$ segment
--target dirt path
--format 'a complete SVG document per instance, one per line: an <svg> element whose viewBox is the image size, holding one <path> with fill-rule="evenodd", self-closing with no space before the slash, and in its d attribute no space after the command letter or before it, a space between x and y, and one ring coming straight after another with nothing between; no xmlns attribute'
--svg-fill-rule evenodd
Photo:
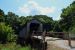
<svg viewBox="0 0 75 50"><path fill-rule="evenodd" d="M63 40L59 38L47 37L45 37L45 41L47 41L47 50L75 50L75 48L71 48L70 48L68 44L68 40ZM42 37L40 36L36 37L38 36L34 36L35 38L42 39ZM74 46L75 47L75 40L73 41L72 42L72 46Z"/></svg>
<svg viewBox="0 0 75 50"><path fill-rule="evenodd" d="M70 48L68 45L68 41L66 40L53 40L51 39L50 41L50 39L46 42L48 43L47 50L75 50L75 48ZM75 41L72 41L72 46L75 46Z"/></svg>
<svg viewBox="0 0 75 50"><path fill-rule="evenodd" d="M68 49L60 47L53 43L53 41L52 41L48 42L48 44L47 48L49 48L46 50L68 50Z"/></svg>

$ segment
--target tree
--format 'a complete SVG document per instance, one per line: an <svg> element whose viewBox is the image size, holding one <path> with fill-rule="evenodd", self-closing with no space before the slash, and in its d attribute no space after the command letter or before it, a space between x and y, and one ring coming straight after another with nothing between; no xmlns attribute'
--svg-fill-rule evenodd
<svg viewBox="0 0 75 50"><path fill-rule="evenodd" d="M51 24L53 21L53 19L52 18L45 15L36 15L34 16L32 17L36 19L37 19L43 23L47 23Z"/></svg>
<svg viewBox="0 0 75 50"><path fill-rule="evenodd" d="M75 24L75 0L72 4L71 3L69 7L68 5L68 7L63 9L61 14L61 18L60 23L63 30L68 31L70 28L71 27Z"/></svg>
<svg viewBox="0 0 75 50"><path fill-rule="evenodd" d="M54 21L54 22L53 26L54 24L53 31L56 32L62 32L62 30L60 26L59 21Z"/></svg>
<svg viewBox="0 0 75 50"><path fill-rule="evenodd" d="M16 34L18 33L20 24L19 20L19 16L12 12L8 12L7 16L6 14L5 17L5 22L8 26L8 24L14 29Z"/></svg>
<svg viewBox="0 0 75 50"><path fill-rule="evenodd" d="M27 20L27 18L23 16L22 15L19 19L20 26L24 26L22 25L26 24Z"/></svg>
<svg viewBox="0 0 75 50"><path fill-rule="evenodd" d="M5 19L4 16L5 15L3 10L0 9L0 22L4 22Z"/></svg>

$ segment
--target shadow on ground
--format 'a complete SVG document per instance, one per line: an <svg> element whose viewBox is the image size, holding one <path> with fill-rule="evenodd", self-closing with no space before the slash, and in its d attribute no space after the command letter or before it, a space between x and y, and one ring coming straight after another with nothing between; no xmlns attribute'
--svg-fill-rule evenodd
<svg viewBox="0 0 75 50"><path fill-rule="evenodd" d="M20 38L17 40L17 44L20 44L22 46L26 46L30 45L32 49L31 50L33 49L38 50L47 50L47 42L42 43L44 42L43 41L39 39L35 38L28 38L26 39Z"/></svg>

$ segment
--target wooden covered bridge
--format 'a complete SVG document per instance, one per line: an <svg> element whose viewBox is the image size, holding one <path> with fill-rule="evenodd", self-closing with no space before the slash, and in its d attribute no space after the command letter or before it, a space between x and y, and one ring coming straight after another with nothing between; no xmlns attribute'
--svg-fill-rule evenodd
<svg viewBox="0 0 75 50"><path fill-rule="evenodd" d="M69 36L65 36L65 33L64 32L48 32L46 31L47 28L44 28L43 25L39 20L33 19L27 22L27 25L25 27L23 27L23 29L21 29L21 31L19 32L19 38L20 40L19 41L21 41L24 44L24 43L30 43L30 45L32 45L32 48L34 46L35 49L36 47L41 48L41 50L46 50L47 47L47 38L50 38L50 37L57 37L57 38L61 38L64 39ZM39 48L38 50L40 50ZM48 26L47 26L48 27ZM38 46L37 46L38 45ZM36 47L35 46L36 46ZM38 46L39 46L39 47Z"/></svg>

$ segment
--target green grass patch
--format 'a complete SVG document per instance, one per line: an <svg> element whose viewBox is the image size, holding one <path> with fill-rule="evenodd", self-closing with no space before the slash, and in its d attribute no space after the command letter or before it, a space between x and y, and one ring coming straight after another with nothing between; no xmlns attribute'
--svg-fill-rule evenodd
<svg viewBox="0 0 75 50"><path fill-rule="evenodd" d="M0 50L31 50L31 47L29 46L23 47L19 45L18 45L15 43L10 43L6 44L0 44Z"/></svg>

